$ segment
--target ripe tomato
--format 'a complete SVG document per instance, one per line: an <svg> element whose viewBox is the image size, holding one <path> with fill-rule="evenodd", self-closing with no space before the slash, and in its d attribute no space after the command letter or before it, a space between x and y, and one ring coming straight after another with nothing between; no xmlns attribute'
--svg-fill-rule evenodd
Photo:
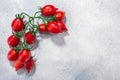
<svg viewBox="0 0 120 80"><path fill-rule="evenodd" d="M24 65L26 70L29 72L32 70L35 65L34 60L32 58L28 60Z"/></svg>
<svg viewBox="0 0 120 80"><path fill-rule="evenodd" d="M49 22L47 26L48 31L52 33L56 34L60 32L61 32L61 28L59 26L57 22Z"/></svg>
<svg viewBox="0 0 120 80"><path fill-rule="evenodd" d="M28 31L25 35L26 42L27 44L31 44L35 42L36 38L36 36L29 32Z"/></svg>
<svg viewBox="0 0 120 80"><path fill-rule="evenodd" d="M15 60L14 63L14 67L17 72L19 69L20 69L24 66L23 63L18 60Z"/></svg>
<svg viewBox="0 0 120 80"><path fill-rule="evenodd" d="M19 54L17 51L12 48L8 53L8 57L7 55L9 61L13 61L17 59Z"/></svg>
<svg viewBox="0 0 120 80"><path fill-rule="evenodd" d="M66 25L61 21L59 21L57 22L62 31L67 31Z"/></svg>
<svg viewBox="0 0 120 80"><path fill-rule="evenodd" d="M10 37L9 35L8 41L8 45L14 47L12 46L17 46L20 42L20 38L18 38L13 35L11 35Z"/></svg>
<svg viewBox="0 0 120 80"><path fill-rule="evenodd" d="M26 50L24 49L22 50L21 50L18 58L20 61L24 63L25 62L29 60L31 56L31 54L30 50Z"/></svg>
<svg viewBox="0 0 120 80"><path fill-rule="evenodd" d="M20 31L24 29L24 24L23 20L19 18L15 18L12 22L11 27L12 25L12 30L16 32Z"/></svg>
<svg viewBox="0 0 120 80"><path fill-rule="evenodd" d="M57 8L56 8L52 5L45 5L42 9L42 14L45 16L51 16L52 15L56 12Z"/></svg>
<svg viewBox="0 0 120 80"><path fill-rule="evenodd" d="M60 21L64 18L65 14L63 11L58 11L53 15L55 16L57 21Z"/></svg>
<svg viewBox="0 0 120 80"><path fill-rule="evenodd" d="M39 31L42 32L47 32L46 25L44 24L40 24L39 27Z"/></svg>

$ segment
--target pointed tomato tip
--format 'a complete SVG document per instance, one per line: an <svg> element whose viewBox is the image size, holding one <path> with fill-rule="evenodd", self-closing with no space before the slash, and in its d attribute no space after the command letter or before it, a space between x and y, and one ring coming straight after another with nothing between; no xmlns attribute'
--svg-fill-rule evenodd
<svg viewBox="0 0 120 80"><path fill-rule="evenodd" d="M26 71L29 73L30 73L30 70Z"/></svg>
<svg viewBox="0 0 120 80"><path fill-rule="evenodd" d="M63 31L64 32L69 30L67 29L66 27Z"/></svg>
<svg viewBox="0 0 120 80"><path fill-rule="evenodd" d="M66 31L68 31L67 27L65 30Z"/></svg>
<svg viewBox="0 0 120 80"><path fill-rule="evenodd" d="M15 69L15 71L18 71L18 69Z"/></svg>
<svg viewBox="0 0 120 80"><path fill-rule="evenodd" d="M55 9L58 10L58 8Z"/></svg>

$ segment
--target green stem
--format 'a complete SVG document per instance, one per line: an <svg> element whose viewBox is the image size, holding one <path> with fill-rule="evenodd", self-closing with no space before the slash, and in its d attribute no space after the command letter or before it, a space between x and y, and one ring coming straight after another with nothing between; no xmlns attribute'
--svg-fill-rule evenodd
<svg viewBox="0 0 120 80"><path fill-rule="evenodd" d="M25 37L24 40L22 44L23 48L29 50L28 46L26 42Z"/></svg>
<svg viewBox="0 0 120 80"><path fill-rule="evenodd" d="M30 17L27 13L23 12L22 11L21 15L25 15L30 18Z"/></svg>
<svg viewBox="0 0 120 80"><path fill-rule="evenodd" d="M14 32L12 31L13 35L17 38L20 38L21 36L22 35L18 32Z"/></svg>
<svg viewBox="0 0 120 80"><path fill-rule="evenodd" d="M36 13L35 11L34 17L39 13L41 13L41 11L37 11Z"/></svg>
<svg viewBox="0 0 120 80"><path fill-rule="evenodd" d="M39 16L33 18L38 18L42 20L45 25L48 25L46 24L50 21L49 20L43 17Z"/></svg>
<svg viewBox="0 0 120 80"><path fill-rule="evenodd" d="M17 47L13 47L15 51L19 52L21 50Z"/></svg>

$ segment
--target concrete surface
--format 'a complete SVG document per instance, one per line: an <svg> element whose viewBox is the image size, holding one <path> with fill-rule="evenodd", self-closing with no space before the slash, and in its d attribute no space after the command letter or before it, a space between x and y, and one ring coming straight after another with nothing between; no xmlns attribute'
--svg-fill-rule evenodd
<svg viewBox="0 0 120 80"><path fill-rule="evenodd" d="M53 80L120 80L120 0L0 0L0 80ZM59 8L60 9L65 11L66 13L66 24L69 30L69 31L61 34L55 35L40 34L41 38L37 44L36 42L38 48L37 48L31 53L36 54L35 58L37 59L36 64L36 68L29 74L28 74L22 70L16 72L7 59L7 53L9 50L9 48L7 44L7 39L8 37L11 33L11 22L13 19L15 14L19 12L26 12L32 15L37 9L40 6L42 6L46 4L52 4Z"/></svg>

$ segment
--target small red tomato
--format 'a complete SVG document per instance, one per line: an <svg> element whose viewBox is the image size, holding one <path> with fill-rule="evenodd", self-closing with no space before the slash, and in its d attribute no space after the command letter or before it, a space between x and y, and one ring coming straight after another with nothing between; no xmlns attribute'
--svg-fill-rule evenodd
<svg viewBox="0 0 120 80"><path fill-rule="evenodd" d="M28 31L25 35L26 42L27 44L31 44L35 42L36 38L36 36L29 32Z"/></svg>
<svg viewBox="0 0 120 80"><path fill-rule="evenodd" d="M42 14L45 16L51 16L52 15L56 12L57 8L56 8L52 5L45 5L42 9Z"/></svg>
<svg viewBox="0 0 120 80"><path fill-rule="evenodd" d="M44 24L40 24L39 27L39 31L42 32L47 32L46 25Z"/></svg>
<svg viewBox="0 0 120 80"><path fill-rule="evenodd" d="M48 31L52 33L56 34L61 32L61 28L59 26L57 22L49 22L47 26Z"/></svg>
<svg viewBox="0 0 120 80"><path fill-rule="evenodd" d="M17 72L19 69L20 69L24 66L23 63L18 60L15 60L14 63L14 67Z"/></svg>
<svg viewBox="0 0 120 80"><path fill-rule="evenodd" d="M11 47L16 46L20 43L20 38L18 38L13 35L12 35L8 38L8 42L9 46L13 46Z"/></svg>
<svg viewBox="0 0 120 80"><path fill-rule="evenodd" d="M24 64L25 68L28 72L28 73L32 70L35 65L34 60L32 58L30 59Z"/></svg>
<svg viewBox="0 0 120 80"><path fill-rule="evenodd" d="M65 14L63 11L57 11L54 15L57 21L60 21L64 18Z"/></svg>
<svg viewBox="0 0 120 80"><path fill-rule="evenodd" d="M11 27L12 25L12 30L16 32L21 31L24 29L24 24L23 20L19 18L15 18L12 22Z"/></svg>
<svg viewBox="0 0 120 80"><path fill-rule="evenodd" d="M21 50L18 58L20 61L24 63L25 62L29 60L31 56L31 54L30 50L26 50L24 49L22 50Z"/></svg>
<svg viewBox="0 0 120 80"><path fill-rule="evenodd" d="M61 21L59 21L57 22L60 27L62 31L67 31L69 29L67 29L65 24Z"/></svg>
<svg viewBox="0 0 120 80"><path fill-rule="evenodd" d="M17 51L12 48L8 53L8 57L7 55L9 61L13 61L17 59L19 54Z"/></svg>

